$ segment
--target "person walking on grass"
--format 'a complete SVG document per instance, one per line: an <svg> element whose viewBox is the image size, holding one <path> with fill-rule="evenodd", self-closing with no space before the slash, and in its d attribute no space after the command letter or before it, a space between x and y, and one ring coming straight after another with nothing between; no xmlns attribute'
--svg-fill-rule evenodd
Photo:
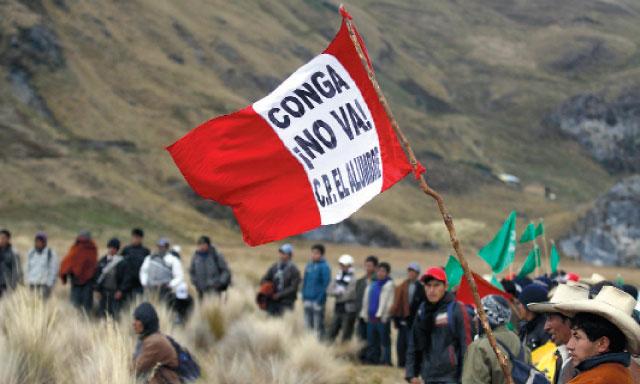
<svg viewBox="0 0 640 384"><path fill-rule="evenodd" d="M420 279L424 285L426 300L420 307L415 318L406 357L405 374L407 381L413 384L421 383L420 376L425 383L461 383L463 357L474 336L472 321L465 305L457 301L452 293L448 292L447 275L442 267L429 267Z"/></svg>
<svg viewBox="0 0 640 384"><path fill-rule="evenodd" d="M298 289L301 281L301 276L298 269L292 260L293 254L293 246L287 243L282 245L279 249L279 261L272 265L261 280L262 284L267 283L271 284L273 289L273 293L269 298L266 309L268 313L274 316L280 316L287 310L293 310L297 296Z"/></svg>
<svg viewBox="0 0 640 384"><path fill-rule="evenodd" d="M305 324L307 328L314 331L319 339L324 338L324 324L326 297L327 288L331 280L331 271L329 265L325 259L325 247L321 244L316 244L311 247L311 259L305 268L302 292Z"/></svg>
<svg viewBox="0 0 640 384"><path fill-rule="evenodd" d="M121 291L116 292L115 297L119 300L124 301L135 298L133 297L143 295L143 287L140 281L140 270L145 259L152 252L143 244L144 236L144 231L140 228L134 228L131 232L131 243L122 249L121 254L124 258L124 265L125 275Z"/></svg>
<svg viewBox="0 0 640 384"><path fill-rule="evenodd" d="M39 232L35 235L34 246L28 253L25 268L25 282L31 290L39 292L43 298L48 299L55 285L57 279L60 263L57 253L47 245L47 235L43 232Z"/></svg>
<svg viewBox="0 0 640 384"><path fill-rule="evenodd" d="M393 304L394 294L394 283L390 276L391 268L388 263L383 262L378 265L376 273L376 280L370 283L365 291L363 305L360 317L366 319L367 323L367 350L366 361L371 364L391 366L391 344L390 311Z"/></svg>
<svg viewBox="0 0 640 384"><path fill-rule="evenodd" d="M352 339L357 314L356 291L356 281L353 266L354 260L352 256L346 254L339 257L339 271L327 290L329 296L335 297L334 315L332 323L329 330L328 337L331 342L335 341L339 333L342 332L342 342L347 342Z"/></svg>
<svg viewBox="0 0 640 384"><path fill-rule="evenodd" d="M156 295L162 300L169 302L174 298L175 290L184 280L183 268L180 260L170 252L170 244L168 239L164 238L160 238L157 243L157 252L146 257L140 270L140 281L145 291L146 296Z"/></svg>
<svg viewBox="0 0 640 384"><path fill-rule="evenodd" d="M394 305L391 309L391 315L394 323L398 331L396 347L398 361L397 362L398 367L404 368L406 359L406 352L408 344L408 340L415 316L420 306L426 299L423 284L418 280L421 272L420 267L417 263L410 263L407 269L407 277L395 291Z"/></svg>
<svg viewBox="0 0 640 384"><path fill-rule="evenodd" d="M62 261L59 274L63 284L70 280L71 288L71 301L74 306L85 311L85 313L90 314L93 307L93 281L97 266L97 248L88 231L81 231L77 237L75 242L70 249Z"/></svg>
<svg viewBox="0 0 640 384"><path fill-rule="evenodd" d="M117 254L120 248L120 241L116 238L111 238L107 244L107 253L99 261L97 267L95 289L99 294L100 298L98 309L98 317L104 317L109 316L116 319L122 306L122 297L116 298L116 292L122 291L122 287L126 274L124 260L123 256Z"/></svg>
<svg viewBox="0 0 640 384"><path fill-rule="evenodd" d="M153 306L147 302L143 302L134 311L133 330L138 335L138 339L133 356L133 370L137 378L145 379L145 383L154 384L180 384L181 381L176 371L179 365L178 355L175 349L167 337L160 332L158 315Z"/></svg>
<svg viewBox="0 0 640 384"><path fill-rule="evenodd" d="M11 243L11 232L6 229L0 229L0 298L7 290L14 290L20 282L22 277L20 258L19 254L14 249Z"/></svg>
<svg viewBox="0 0 640 384"><path fill-rule="evenodd" d="M192 283L196 288L200 301L208 293L220 294L226 290L231 282L231 273L223 256L211 243L210 237L202 236L198 240L197 245L197 249L192 258L189 271Z"/></svg>

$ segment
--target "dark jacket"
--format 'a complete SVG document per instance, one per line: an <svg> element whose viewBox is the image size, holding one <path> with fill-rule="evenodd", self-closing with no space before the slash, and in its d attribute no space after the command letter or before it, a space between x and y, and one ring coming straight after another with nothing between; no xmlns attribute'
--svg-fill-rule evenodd
<svg viewBox="0 0 640 384"><path fill-rule="evenodd" d="M547 317L543 314L538 314L532 321L521 321L519 332L520 340L532 351L545 344L550 340L550 336L544 329L544 325Z"/></svg>
<svg viewBox="0 0 640 384"><path fill-rule="evenodd" d="M364 295L367 287L371 280L365 275L356 281L356 309L355 313L360 313L362 309L364 299Z"/></svg>
<svg viewBox="0 0 640 384"><path fill-rule="evenodd" d="M122 292L128 295L134 292L142 292L143 289L139 279L140 269L146 256L150 254L150 250L142 245L128 245L122 250L121 254L124 258L123 265L124 263L125 274L122 287Z"/></svg>
<svg viewBox="0 0 640 384"><path fill-rule="evenodd" d="M424 288L423 284L418 281L412 282L407 278L401 285L397 287L395 293L394 304L391 310L391 316L395 319L406 323L409 327L412 326L415 316L420 306L426 299ZM409 302L409 285L411 284L415 285L415 291L412 300Z"/></svg>
<svg viewBox="0 0 640 384"><path fill-rule="evenodd" d="M147 383L154 384L179 384L180 380L174 369L178 367L178 357L176 351L166 336L158 332L156 332L145 337L141 340L136 348L136 354L134 358L134 370L137 377L145 377Z"/></svg>
<svg viewBox="0 0 640 384"><path fill-rule="evenodd" d="M325 259L323 258L316 262L309 262L305 268L302 292L303 300L305 301L309 301L320 304L324 304L326 301L326 292L331 280L331 271L329 266Z"/></svg>
<svg viewBox="0 0 640 384"><path fill-rule="evenodd" d="M629 371L630 355L627 353L609 353L601 355L584 360L576 368L579 374L568 383L570 384L632 384L633 382L630 370Z"/></svg>
<svg viewBox="0 0 640 384"><path fill-rule="evenodd" d="M448 292L441 301L437 303L432 317L427 315L427 302L422 302L413 325L412 334L409 338L405 369L407 381L420 375L425 383L443 382L448 383L456 383L460 382L463 358L468 345L472 342L472 320L469 316L463 304L457 301L453 305L453 319L449 318L447 311L449 304L455 301L454 295ZM432 324L430 337L427 335L430 323ZM427 343L424 347L421 343Z"/></svg>
<svg viewBox="0 0 640 384"><path fill-rule="evenodd" d="M115 255L113 261L118 263L105 269L109 264L108 258L105 254L98 262L96 272L95 289L102 292L114 292L119 290L123 290L124 279L126 275L126 268L124 260L125 259L117 260L123 256Z"/></svg>
<svg viewBox="0 0 640 384"><path fill-rule="evenodd" d="M274 290L278 298L273 300L281 304L291 306L296 301L298 289L301 281L301 273L292 261L285 264L278 262L271 266L261 281L262 282L268 281L274 283Z"/></svg>
<svg viewBox="0 0 640 384"><path fill-rule="evenodd" d="M199 292L214 290L218 292L225 290L231 282L231 273L225 260L222 254L218 253L212 245L207 253L203 253L197 252L193 255L189 272L193 284Z"/></svg>
<svg viewBox="0 0 640 384"><path fill-rule="evenodd" d="M12 246L10 244L4 248L0 248L0 293L8 288L15 289L22 277L21 274L21 265L18 253L14 251Z"/></svg>

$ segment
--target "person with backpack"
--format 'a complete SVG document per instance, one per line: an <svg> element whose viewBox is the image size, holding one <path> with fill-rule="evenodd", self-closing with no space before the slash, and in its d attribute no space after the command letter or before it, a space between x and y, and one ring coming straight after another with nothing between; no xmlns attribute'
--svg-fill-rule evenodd
<svg viewBox="0 0 640 384"><path fill-rule="evenodd" d="M411 328L416 314L420 306L426 299L423 286L419 279L421 271L420 266L416 263L410 263L407 269L407 277L400 286L396 287L394 302L391 312L393 320L398 331L396 347L398 367L404 368L406 360L406 351Z"/></svg>
<svg viewBox="0 0 640 384"><path fill-rule="evenodd" d="M143 288L139 278L140 274L140 270L145 259L152 252L143 244L144 236L144 231L140 228L134 228L131 232L131 243L122 249L121 254L124 259L123 261L125 274L123 284L120 290L116 292L115 297L119 300L124 301L135 298L134 296L143 294Z"/></svg>
<svg viewBox="0 0 640 384"><path fill-rule="evenodd" d="M22 278L22 274L19 254L14 249L11 243L11 232L6 229L0 229L0 298L7 290L11 290L15 289Z"/></svg>
<svg viewBox="0 0 640 384"><path fill-rule="evenodd" d="M335 278L328 287L327 292L329 296L335 297L334 315L332 323L329 330L328 337L331 342L335 341L339 333L342 332L342 342L346 342L352 339L357 314L356 291L356 281L353 266L354 260L351 255L346 254L341 256L338 261L340 269Z"/></svg>
<svg viewBox="0 0 640 384"><path fill-rule="evenodd" d="M302 291L305 325L309 330L313 330L319 339L324 338L324 323L326 299L326 292L331 280L331 270L325 258L325 247L321 244L316 244L311 247L311 259L305 268Z"/></svg>
<svg viewBox="0 0 640 384"><path fill-rule="evenodd" d="M98 317L104 317L109 316L116 319L122 306L122 298L119 299L115 297L116 292L121 290L125 275L123 256L117 254L120 248L120 241L116 238L111 238L107 244L107 253L98 262L96 274L95 290L99 293L100 299L98 309Z"/></svg>
<svg viewBox="0 0 640 384"><path fill-rule="evenodd" d="M415 384L421 383L420 376L425 383L461 383L463 359L468 345L473 341L474 333L473 319L470 315L466 305L456 300L454 295L448 291L448 285L446 273L442 267L429 267L421 278L427 300L421 305L415 318L408 345L405 368L405 376L408 382Z"/></svg>
<svg viewBox="0 0 640 384"><path fill-rule="evenodd" d="M28 253L25 268L25 282L31 289L40 293L44 299L48 299L56 283L60 262L57 253L47 245L47 235L43 232L39 232L35 235L34 246Z"/></svg>
<svg viewBox="0 0 640 384"><path fill-rule="evenodd" d="M279 249L279 261L272 265L261 280L261 285L271 284L271 292L267 301L267 312L274 316L281 316L285 310L293 310L297 296L298 289L301 281L300 271L292 261L293 253L293 246L287 243L282 245Z"/></svg>
<svg viewBox="0 0 640 384"><path fill-rule="evenodd" d="M133 369L136 377L146 379L145 382L151 384L180 384L181 382L179 375L176 371L179 366L178 354L171 342L166 336L159 332L159 319L154 307L149 302L142 302L134 311L133 331L138 335L138 340L134 350L133 361Z"/></svg>
<svg viewBox="0 0 640 384"><path fill-rule="evenodd" d="M489 342L488 338L484 335L473 342L468 346L463 362L462 383L467 384L503 384L507 383L498 360ZM497 342L498 347L509 357L509 353L524 363L531 364L531 359L530 351L520 343L518 336L507 328L511 315L510 303L506 299L498 295L489 295L482 298L481 302ZM513 362L510 360L509 371L513 370Z"/></svg>
<svg viewBox="0 0 640 384"><path fill-rule="evenodd" d="M200 301L207 294L212 293L219 294L226 291L231 282L231 273L223 256L211 243L210 237L202 236L198 240L197 245L197 249L192 258L189 271L192 283L196 288Z"/></svg>
<svg viewBox="0 0 640 384"><path fill-rule="evenodd" d="M363 306L359 317L366 319L367 323L367 349L366 362L376 365L384 365L391 366L391 343L390 310L393 304L394 296L394 283L390 276L391 268L389 264L385 262L381 262L378 266L376 273L376 279L365 290Z"/></svg>
<svg viewBox="0 0 640 384"><path fill-rule="evenodd" d="M157 252L151 255L146 257L140 270L140 282L144 288L146 296L156 295L161 299L169 302L173 299L175 291L179 284L184 281L183 268L180 260L170 252L168 239L164 238L160 238L157 243Z"/></svg>
<svg viewBox="0 0 640 384"><path fill-rule="evenodd" d="M89 231L81 231L77 237L75 242L70 249L62 261L59 273L60 278L65 285L69 280L71 284L71 293L70 298L73 305L77 308L84 310L87 314L91 313L93 306L93 280L96 272L98 255L96 245L92 239Z"/></svg>

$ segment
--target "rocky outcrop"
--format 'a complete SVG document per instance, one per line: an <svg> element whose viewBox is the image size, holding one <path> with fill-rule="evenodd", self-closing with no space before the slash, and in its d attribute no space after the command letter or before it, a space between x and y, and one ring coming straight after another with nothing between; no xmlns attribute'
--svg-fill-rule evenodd
<svg viewBox="0 0 640 384"><path fill-rule="evenodd" d="M592 94L584 94L575 96L566 101L553 113L545 119L544 124L550 127L558 129L563 133L577 140L594 158L605 166L610 172L619 172L623 171L640 172L640 87L628 90L611 102L607 102L603 97Z"/></svg>
<svg viewBox="0 0 640 384"><path fill-rule="evenodd" d="M359 244L363 245L383 247L397 247L402 245L401 241L397 235L386 226L373 220L349 218L338 224L323 226L300 236L306 240L319 241L327 241L337 243Z"/></svg>
<svg viewBox="0 0 640 384"><path fill-rule="evenodd" d="M640 175L636 175L627 178L617 184L606 194L597 200L593 209L575 225L571 235L560 242L561 250L569 256L597 265L607 265L640 267Z"/></svg>

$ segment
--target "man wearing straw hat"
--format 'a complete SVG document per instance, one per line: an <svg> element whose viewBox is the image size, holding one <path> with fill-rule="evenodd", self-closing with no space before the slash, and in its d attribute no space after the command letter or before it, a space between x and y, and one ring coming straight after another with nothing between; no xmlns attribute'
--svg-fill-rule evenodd
<svg viewBox="0 0 640 384"><path fill-rule="evenodd" d="M547 314L544 329L550 336L552 341L557 347L555 354L555 369L553 376L552 384L567 384L576 374L575 368L569 356L569 353L566 346L572 334L571 319L553 308L554 304L585 300L589 298L589 292L586 288L576 285L560 284L556 289L549 302L528 304L528 309L533 312Z"/></svg>
<svg viewBox="0 0 640 384"><path fill-rule="evenodd" d="M567 345L570 357L578 372L577 376L571 380L568 384L632 384L633 380L629 368L631 354L640 354L640 325L632 317L633 310L636 305L636 300L623 291L611 286L605 286L594 299L554 304L554 309L572 318L572 336Z"/></svg>

